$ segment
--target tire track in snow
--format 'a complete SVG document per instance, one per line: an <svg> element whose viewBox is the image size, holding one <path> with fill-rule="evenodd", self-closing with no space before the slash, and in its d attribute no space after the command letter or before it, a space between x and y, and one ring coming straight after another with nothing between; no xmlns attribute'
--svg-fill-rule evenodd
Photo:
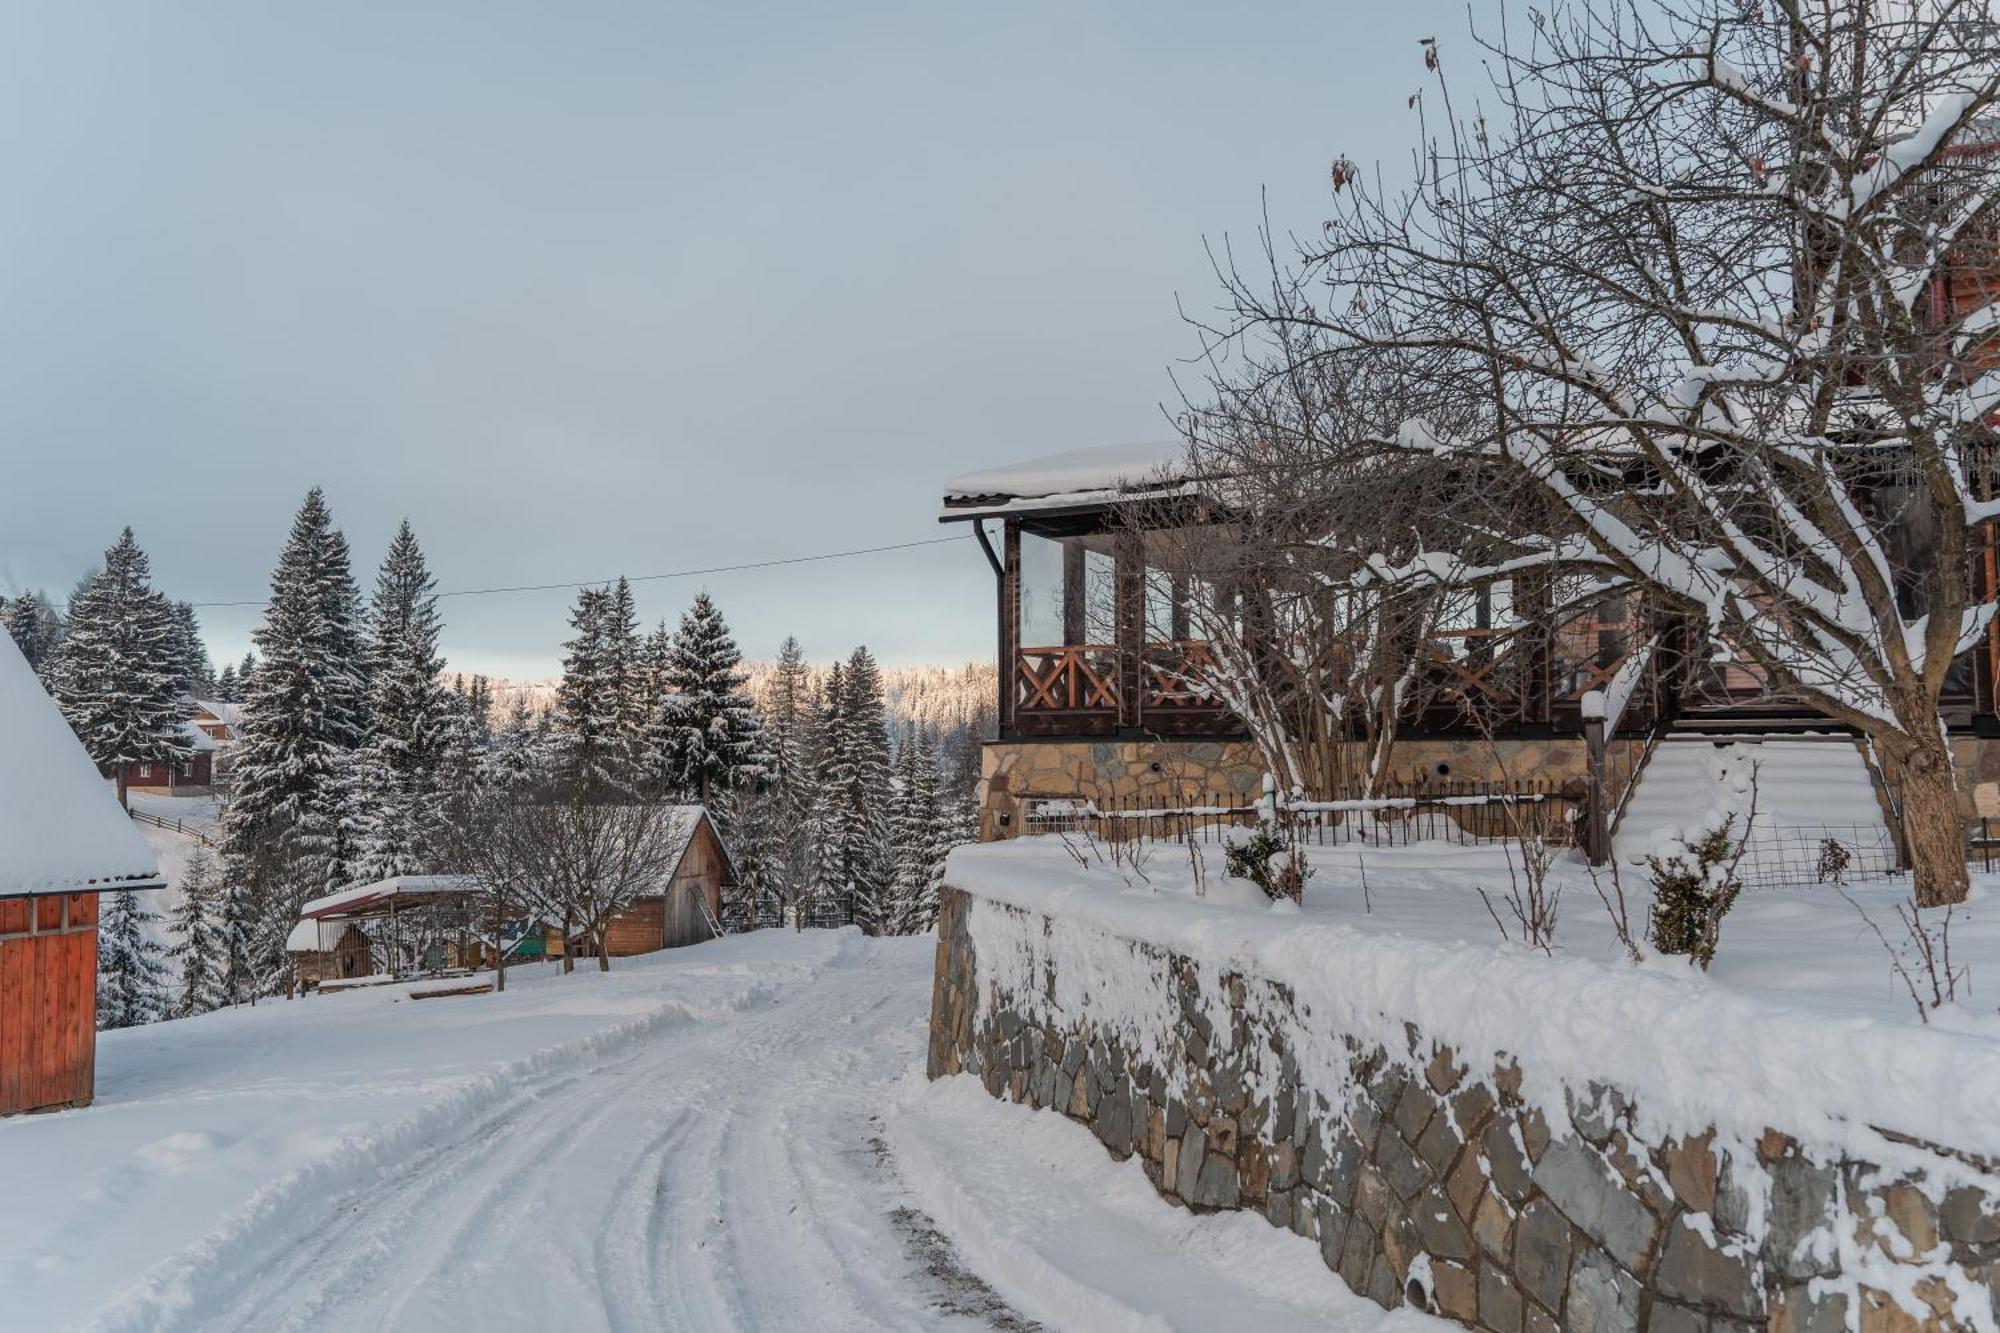
<svg viewBox="0 0 2000 1333"><path fill-rule="evenodd" d="M387 1135L403 1152L381 1150L356 1178L311 1171L255 1224L242 1223L123 1313L125 1328L452 1330L476 1321L499 1328L1018 1328L1001 1305L965 1300L953 1266L915 1244L908 1195L875 1145L870 1113L919 1056L928 997L928 948L911 942L846 939L822 969L773 969L771 979L700 969L698 951L664 993L681 1001L678 1017L645 1019L630 1039L596 1043L570 1061L544 1060L450 1111L421 1111L428 1128Z"/></svg>

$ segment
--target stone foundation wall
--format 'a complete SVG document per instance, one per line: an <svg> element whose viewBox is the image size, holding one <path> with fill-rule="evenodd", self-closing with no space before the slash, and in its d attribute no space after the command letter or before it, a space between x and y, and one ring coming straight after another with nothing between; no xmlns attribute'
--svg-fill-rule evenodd
<svg viewBox="0 0 2000 1333"><path fill-rule="evenodd" d="M978 959L973 914L1030 932L1060 932L1066 925L946 889L940 928L928 1061L931 1078L968 1071L994 1096L1061 1112L1088 1126L1116 1158L1137 1156L1160 1194L1195 1211L1248 1210L1315 1242L1325 1265L1385 1308L1412 1304L1493 1333L1618 1330L1675 1333L1991 1330L2000 1292L2000 1180L1991 1164L1910 1147L1898 1169L1815 1155L1776 1128L1751 1145L1720 1142L1714 1132L1657 1142L1639 1138L1634 1106L1615 1089L1588 1084L1570 1093L1565 1127L1523 1100L1518 1066L1471 1069L1412 1027L1405 1049L1388 1050L1338 1033L1316 1032L1283 984L1225 972L1099 932L1090 952L1130 949L1136 972L1156 979L1164 1050L1129 1050L1113 1023L1059 1012L1060 978L1041 974L1012 994L995 977L1027 978L1019 959Z"/></svg>
<svg viewBox="0 0 2000 1333"><path fill-rule="evenodd" d="M980 790L981 838L984 842L1019 835L1027 802L1038 799L1085 799L1101 803L1167 804L1219 794L1249 803L1261 792L1265 766L1254 744L1248 741L1078 740L1070 741L995 741L983 746ZM1579 736L1532 739L1428 738L1399 741L1392 758L1393 780L1409 785L1432 781L1583 783L1587 769L1587 749ZM1613 745L1636 752L1642 743L1620 739Z"/></svg>

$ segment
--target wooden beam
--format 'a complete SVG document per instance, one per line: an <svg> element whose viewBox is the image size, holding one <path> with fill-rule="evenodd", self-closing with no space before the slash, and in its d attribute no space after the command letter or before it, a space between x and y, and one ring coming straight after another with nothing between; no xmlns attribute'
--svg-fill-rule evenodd
<svg viewBox="0 0 2000 1333"><path fill-rule="evenodd" d="M999 727L1002 738L1014 735L1014 702L1018 670L1021 590L1020 585L1021 564L1019 519L1004 520L1003 553L999 583L998 627L999 667Z"/></svg>
<svg viewBox="0 0 2000 1333"><path fill-rule="evenodd" d="M1142 660L1144 633L1144 563L1143 538L1138 530L1126 524L1117 532L1115 548L1115 632L1117 652L1119 723L1121 729L1137 729L1143 725L1142 688Z"/></svg>

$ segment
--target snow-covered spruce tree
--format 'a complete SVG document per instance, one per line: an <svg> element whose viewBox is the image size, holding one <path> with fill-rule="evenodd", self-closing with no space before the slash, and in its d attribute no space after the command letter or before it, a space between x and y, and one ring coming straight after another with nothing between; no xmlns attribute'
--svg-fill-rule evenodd
<svg viewBox="0 0 2000 1333"><path fill-rule="evenodd" d="M435 585L413 531L406 519L400 526L381 567L371 605L369 628L370 683L367 734L356 764L357 877L367 879L428 871L431 867L445 767L464 720L443 681L437 645L440 628Z"/></svg>
<svg viewBox="0 0 2000 1333"><path fill-rule="evenodd" d="M29 590L7 603L4 609L5 628L31 667L46 686L55 661L62 634L62 622L44 595Z"/></svg>
<svg viewBox="0 0 2000 1333"><path fill-rule="evenodd" d="M161 946L147 933L146 926L158 918L141 903L138 893L127 889L104 896L103 915L98 927L98 1026L104 1030L135 1026L159 1020L165 1010L167 970L161 956Z"/></svg>
<svg viewBox="0 0 2000 1333"><path fill-rule="evenodd" d="M838 700L840 722L837 735L843 779L833 814L845 877L852 886L857 921L870 933L885 933L893 924L894 867L888 819L891 793L891 769L880 671L867 647L857 647L846 664Z"/></svg>
<svg viewBox="0 0 2000 1333"><path fill-rule="evenodd" d="M817 867L815 800L820 727L811 671L797 638L786 637L758 701L770 755L770 778L757 804L756 818L764 827L766 881L793 915L813 889Z"/></svg>
<svg viewBox="0 0 2000 1333"><path fill-rule="evenodd" d="M275 958L267 951L260 954L260 943L265 934L266 904L250 880L228 876L226 857L222 866L224 872L216 889L215 944L217 962L215 966L221 1005L253 1003L259 994L270 989L276 974L271 970L282 965L282 957Z"/></svg>
<svg viewBox="0 0 2000 1333"><path fill-rule="evenodd" d="M893 908L889 928L892 934L910 934L926 932L935 925L941 864L947 832L934 753L923 729L915 728L902 746L896 761L895 794L891 814L891 836L894 858Z"/></svg>
<svg viewBox="0 0 2000 1333"><path fill-rule="evenodd" d="M630 790L635 783L637 750L634 718L639 690L629 627L609 588L581 589L570 620L574 636L565 643L566 653L553 716L553 760L589 790L616 793Z"/></svg>
<svg viewBox="0 0 2000 1333"><path fill-rule="evenodd" d="M257 661L254 653L246 653L237 668L236 679L238 694L236 702L246 698L251 688L257 669Z"/></svg>
<svg viewBox="0 0 2000 1333"><path fill-rule="evenodd" d="M548 768L550 743L546 717L537 718L530 709L525 696L517 694L510 703L507 714L480 757L480 781L484 785L505 790L528 787L539 782Z"/></svg>
<svg viewBox="0 0 2000 1333"><path fill-rule="evenodd" d="M52 675L56 703L94 760L116 772L120 798L123 802L132 765L143 763L184 761L193 751L185 729L189 710L184 687L185 657L180 622L171 604L151 587L149 561L128 527L105 553L105 563L71 603L67 629Z"/></svg>
<svg viewBox="0 0 2000 1333"><path fill-rule="evenodd" d="M264 623L252 635L260 655L242 704L243 726L233 757L233 784L223 820L223 876L255 906L257 921L243 924L250 932L251 968L260 984L268 984L283 968L283 942L303 901L353 881L352 761L365 729L363 649L358 625L359 599L345 537L335 528L321 492L314 487L299 510L275 570Z"/></svg>
<svg viewBox="0 0 2000 1333"><path fill-rule="evenodd" d="M235 663L226 664L217 675L213 699L222 702L237 702L239 698Z"/></svg>
<svg viewBox="0 0 2000 1333"><path fill-rule="evenodd" d="M177 602L173 607L176 623L183 681L183 692L192 698L213 698L216 681L212 660L202 639L197 615L191 603Z"/></svg>
<svg viewBox="0 0 2000 1333"><path fill-rule="evenodd" d="M651 728L651 767L706 806L722 791L754 790L767 779L772 760L753 701L742 688L747 678L740 670L742 657L718 608L706 592L700 592L682 618L666 650L656 712Z"/></svg>
<svg viewBox="0 0 2000 1333"><path fill-rule="evenodd" d="M1387 583L1475 586L1509 574L1585 578L1628 589L1785 693L1860 731L1897 789L1919 904L1962 901L1968 888L1954 769L1938 706L1958 657L1993 633L1994 589L1968 574L1999 510L1991 421L2000 398L1995 309L1968 276L1994 270L2000 163L1990 128L2000 80L1994 25L1985 0L1831 0L1816 6L1673 0L1634 11L1559 0L1538 16L1530 46L1482 51L1497 75L1470 121L1426 105L1415 183L1385 198L1344 158L1334 169L1335 215L1291 272L1234 281L1235 318L1216 333L1243 338L1252 380L1283 379L1347 357L1399 382L1394 397L1425 405L1399 428L1368 441L1382 456L1447 461L1462 476L1456 541L1374 571Z"/></svg>
<svg viewBox="0 0 2000 1333"><path fill-rule="evenodd" d="M198 846L188 857L178 886L181 897L168 916L168 931L175 941L165 953L178 965L178 976L166 1016L180 1018L207 1012L229 1002L226 990L223 906L213 860L206 846Z"/></svg>

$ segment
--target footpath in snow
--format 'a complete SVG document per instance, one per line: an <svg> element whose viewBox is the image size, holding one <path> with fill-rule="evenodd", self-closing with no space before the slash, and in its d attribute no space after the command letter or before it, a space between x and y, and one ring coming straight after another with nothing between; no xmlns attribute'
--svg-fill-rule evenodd
<svg viewBox="0 0 2000 1333"><path fill-rule="evenodd" d="M857 932L760 932L563 976L552 966L515 969L506 994L410 1001L404 985L271 1004L103 1035L96 1106L0 1122L0 1167L10 1186L0 1218L0 1303L11 1327L133 1329L976 1329L1213 1328L1217 1311L1256 1311L1258 1327L1363 1330L1416 1326L1347 1293L1301 1241L1249 1219L1195 1218L1152 1196L1134 1163L1113 1163L1086 1130L1058 1116L992 1103L965 1079L929 1086L921 1076L934 940L865 940Z"/></svg>

